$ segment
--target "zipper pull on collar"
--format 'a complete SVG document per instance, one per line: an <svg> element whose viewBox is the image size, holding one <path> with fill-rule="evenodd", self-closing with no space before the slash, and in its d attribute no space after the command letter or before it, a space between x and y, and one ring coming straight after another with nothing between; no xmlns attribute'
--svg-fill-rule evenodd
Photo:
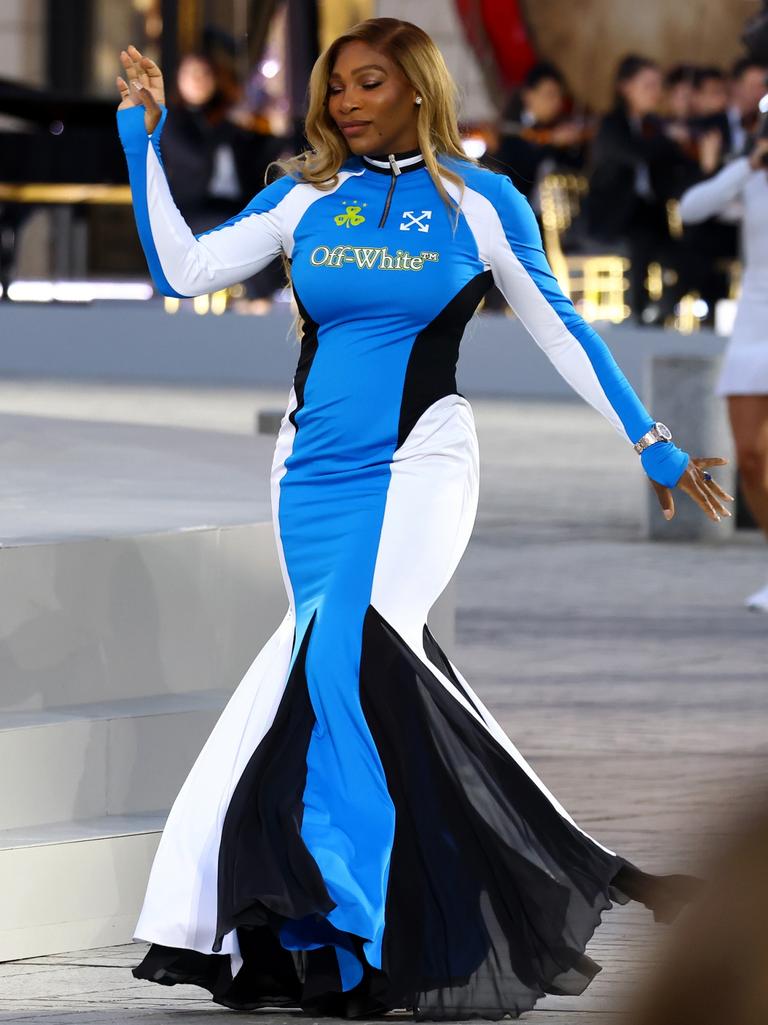
<svg viewBox="0 0 768 1025"><path fill-rule="evenodd" d="M392 152L387 157L390 164L391 169L394 176L401 175L401 170L397 163L395 156Z"/></svg>

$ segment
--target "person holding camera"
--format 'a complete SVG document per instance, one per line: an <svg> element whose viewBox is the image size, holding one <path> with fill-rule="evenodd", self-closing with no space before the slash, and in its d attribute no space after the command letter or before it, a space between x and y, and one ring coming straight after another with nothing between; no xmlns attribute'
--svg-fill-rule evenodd
<svg viewBox="0 0 768 1025"><path fill-rule="evenodd" d="M742 288L736 317L716 387L716 394L726 397L742 492L755 521L768 539L768 138L758 138L749 154L736 157L712 177L689 188L680 198L680 215L684 224L696 224L727 210L737 211L740 215L743 262ZM768 612L768 587L767 583L745 599L745 604L752 609Z"/></svg>

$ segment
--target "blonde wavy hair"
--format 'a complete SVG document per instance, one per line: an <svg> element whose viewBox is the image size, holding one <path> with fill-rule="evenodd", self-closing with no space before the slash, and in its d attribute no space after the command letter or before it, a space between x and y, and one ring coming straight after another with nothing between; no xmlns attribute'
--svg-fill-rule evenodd
<svg viewBox="0 0 768 1025"><path fill-rule="evenodd" d="M397 66L422 98L417 119L418 147L424 157L426 167L441 198L453 216L452 233L456 231L465 182L462 176L439 162L438 155L447 155L474 165L479 163L466 154L462 146L458 125L458 89L439 49L429 35L416 24L396 18L381 17L362 21L334 40L318 58L311 71L308 89L308 107L305 122L305 135L311 148L293 157L271 161L265 172L265 184L271 167L276 166L296 180L311 184L323 192L336 188L340 167L352 154L345 138L328 112L329 81L340 48L347 42L362 41L386 56ZM441 175L459 188L459 202L454 201L445 188ZM282 259L287 281L291 280L289 262L283 252ZM303 323L298 316L296 328L298 334Z"/></svg>

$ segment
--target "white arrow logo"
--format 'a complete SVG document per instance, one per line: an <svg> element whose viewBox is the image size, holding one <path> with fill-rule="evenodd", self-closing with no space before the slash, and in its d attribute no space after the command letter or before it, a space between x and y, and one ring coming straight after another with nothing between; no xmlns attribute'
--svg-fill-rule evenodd
<svg viewBox="0 0 768 1025"><path fill-rule="evenodd" d="M413 211L403 211L403 218L407 217L411 220L400 224L400 230L408 230L415 225L420 232L429 232L429 224L422 223L426 220L431 219L432 210L424 210L417 217Z"/></svg>

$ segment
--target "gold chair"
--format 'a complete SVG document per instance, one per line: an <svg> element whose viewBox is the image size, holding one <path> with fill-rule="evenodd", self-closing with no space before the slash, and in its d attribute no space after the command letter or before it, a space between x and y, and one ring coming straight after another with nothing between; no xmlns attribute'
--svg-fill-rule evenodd
<svg viewBox="0 0 768 1025"><path fill-rule="evenodd" d="M555 173L544 176L540 185L540 194L543 242L548 261L564 293L570 297L577 309L586 321L606 320L618 324L630 314L625 299L625 293L628 286L626 276L629 262L627 258L611 253L591 255L564 254L562 247L562 237L577 215L588 186L586 176L569 173Z"/></svg>

